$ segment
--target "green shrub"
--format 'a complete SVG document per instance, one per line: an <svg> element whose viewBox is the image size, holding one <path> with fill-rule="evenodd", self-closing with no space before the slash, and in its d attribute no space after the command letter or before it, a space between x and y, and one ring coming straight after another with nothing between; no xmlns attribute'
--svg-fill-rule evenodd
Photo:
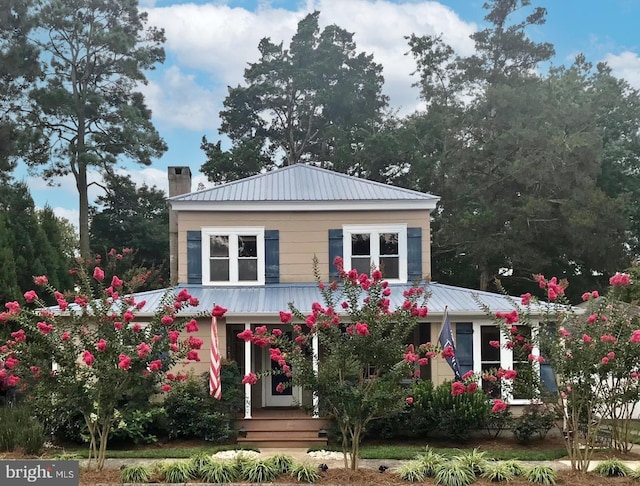
<svg viewBox="0 0 640 486"><path fill-rule="evenodd" d="M475 475L471 469L457 461L453 460L443 464L434 477L435 484L445 486L467 486L474 482L476 478Z"/></svg>
<svg viewBox="0 0 640 486"><path fill-rule="evenodd" d="M270 457L267 461L274 466L278 474L285 474L289 473L294 464L294 460L291 456L283 455L277 455Z"/></svg>
<svg viewBox="0 0 640 486"><path fill-rule="evenodd" d="M152 476L152 471L150 467L145 465L130 465L123 468L120 473L120 481L123 483L150 483Z"/></svg>
<svg viewBox="0 0 640 486"><path fill-rule="evenodd" d="M278 477L278 472L275 466L268 461L256 460L247 460L241 462L241 475L243 479L252 482L269 482L274 480Z"/></svg>
<svg viewBox="0 0 640 486"><path fill-rule="evenodd" d="M596 474L607 477L619 476L624 477L631 475L632 470L620 461L612 459L608 460L601 461L593 470Z"/></svg>
<svg viewBox="0 0 640 486"><path fill-rule="evenodd" d="M118 418L111 432L111 439L115 442L122 441L126 443L143 444L148 444L157 442L158 438L152 431L158 429L158 424L166 420L166 411L161 405L151 406L146 410L130 410L120 413Z"/></svg>
<svg viewBox="0 0 640 486"><path fill-rule="evenodd" d="M317 481L320 477L317 466L315 464L305 463L297 463L292 465L290 472L290 475L299 482L313 483Z"/></svg>
<svg viewBox="0 0 640 486"><path fill-rule="evenodd" d="M429 447L427 447L424 452L418 455L416 460L419 461L423 469L424 475L427 477L434 477L436 473L445 462L446 460L443 456L437 453Z"/></svg>
<svg viewBox="0 0 640 486"><path fill-rule="evenodd" d="M457 441L466 441L471 431L485 428L486 423L491 411L491 405L486 394L480 388L472 393L466 393L454 396L451 393L451 382L445 382L435 388L431 381L421 381L416 384L413 390L414 404L422 416L423 422L426 428L425 433L435 430L441 433L446 438Z"/></svg>
<svg viewBox="0 0 640 486"><path fill-rule="evenodd" d="M481 476L491 481L498 482L509 481L515 477L512 467L504 461L500 461L496 462L491 462L487 464Z"/></svg>
<svg viewBox="0 0 640 486"><path fill-rule="evenodd" d="M536 465L525 471L525 476L529 482L537 483L547 485L552 485L556 483L557 479L557 474L555 470L548 466Z"/></svg>
<svg viewBox="0 0 640 486"><path fill-rule="evenodd" d="M421 482L425 480L426 476L424 466L420 460L411 460L404 463L395 471L403 480L413 482Z"/></svg>
<svg viewBox="0 0 640 486"><path fill-rule="evenodd" d="M23 449L26 454L35 455L39 453L43 450L45 442L44 428L42 424L41 424L32 420L21 427L18 433L18 443Z"/></svg>
<svg viewBox="0 0 640 486"><path fill-rule="evenodd" d="M242 408L242 397L241 380L237 365L233 362L225 362L221 368L222 400L218 401L209 395L208 384L209 375L205 374L198 378L192 377L183 382L176 382L172 389L165 398L164 407L166 411L170 438L203 439L218 443L223 442L235 434L236 413Z"/></svg>
<svg viewBox="0 0 640 486"><path fill-rule="evenodd" d="M487 465L488 461L486 457L486 452L480 450L476 448L472 450L461 455L455 457L455 460L464 466L469 468L476 474L482 474Z"/></svg>
<svg viewBox="0 0 640 486"><path fill-rule="evenodd" d="M27 454L36 454L40 452L44 446L45 438L45 431L43 426L33 417L30 409L23 406L17 407L4 407L0 408L0 442L0 451L12 451L21 446Z"/></svg>
<svg viewBox="0 0 640 486"><path fill-rule="evenodd" d="M165 481L169 483L185 483L196 476L192 464L188 461L175 461L161 464L160 469Z"/></svg>
<svg viewBox="0 0 640 486"><path fill-rule="evenodd" d="M219 484L233 483L239 480L241 475L238 462L234 461L217 461L213 460L208 464L201 465L198 476L205 482Z"/></svg>
<svg viewBox="0 0 640 486"><path fill-rule="evenodd" d="M549 431L555 426L556 420L556 416L554 411L544 403L532 403L524 408L521 416L513 418L511 429L518 442L522 444L528 444L533 438L544 439Z"/></svg>

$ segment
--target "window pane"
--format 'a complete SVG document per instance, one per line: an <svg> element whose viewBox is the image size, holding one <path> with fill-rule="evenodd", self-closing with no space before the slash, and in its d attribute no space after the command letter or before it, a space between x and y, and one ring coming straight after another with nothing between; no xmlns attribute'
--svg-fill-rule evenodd
<svg viewBox="0 0 640 486"><path fill-rule="evenodd" d="M496 326L481 326L481 361L484 362L488 361L500 363L500 348L495 348L488 343L491 341L500 341L500 329Z"/></svg>
<svg viewBox="0 0 640 486"><path fill-rule="evenodd" d="M381 233L379 237L380 247L380 255L399 255L398 242L398 233Z"/></svg>
<svg viewBox="0 0 640 486"><path fill-rule="evenodd" d="M354 256L360 255L361 256L370 256L370 234L352 234L351 239L352 248L351 253ZM367 269L367 273L369 273L369 269Z"/></svg>
<svg viewBox="0 0 640 486"><path fill-rule="evenodd" d="M242 258L243 257L248 257L257 258L257 236L238 236L238 256Z"/></svg>
<svg viewBox="0 0 640 486"><path fill-rule="evenodd" d="M395 279L399 278L399 257L380 257L380 268L384 277L390 279Z"/></svg>
<svg viewBox="0 0 640 486"><path fill-rule="evenodd" d="M229 281L229 259L210 259L210 281Z"/></svg>
<svg viewBox="0 0 640 486"><path fill-rule="evenodd" d="M229 236L210 236L210 257L229 257Z"/></svg>
<svg viewBox="0 0 640 486"><path fill-rule="evenodd" d="M257 259L240 259L238 262L238 281L257 281Z"/></svg>
<svg viewBox="0 0 640 486"><path fill-rule="evenodd" d="M364 258L360 257L351 259L351 268L357 270L358 273L361 274L363 273L369 275L371 271L371 261L368 256Z"/></svg>

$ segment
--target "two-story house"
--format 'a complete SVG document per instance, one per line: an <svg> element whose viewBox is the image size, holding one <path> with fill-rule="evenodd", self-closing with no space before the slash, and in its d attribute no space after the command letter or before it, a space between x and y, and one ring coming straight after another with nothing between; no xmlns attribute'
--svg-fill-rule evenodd
<svg viewBox="0 0 640 486"><path fill-rule="evenodd" d="M237 361L243 374L268 369L272 364L268 353L237 338L237 333L263 325L280 327L279 312L287 309L290 302L303 312L310 312L312 303L321 299L312 271L312 258L317 256L324 281L329 281L337 276L333 262L336 255L343 258L346 271L352 268L368 273L371 265L381 266L397 301L391 307L401 304L402 294L417 279L426 281L425 287L431 295L428 303L429 313L415 332L415 342L437 341L446 309L452 322L461 372L499 367L517 368L510 352L490 346L488 341L503 340L498 329L478 306L473 297L475 293L494 311L511 311L513 306L504 296L431 282L430 220L439 198L432 195L369 181L304 164L298 164L200 191L190 192L191 176L188 167L169 167L171 219L171 256L172 278L179 288L185 287L201 301L195 312L210 311L216 303L228 309L224 318L217 321L221 356ZM245 424L264 410L274 409L286 415L287 408L311 399L290 388L283 394L275 390L277 383L268 377L255 386L245 385ZM435 360L421 375L438 383L454 377L445 360ZM205 345L201 353L202 361L193 368L196 373L208 371L208 323L203 321L200 326ZM138 298L147 301L147 311L151 313L162 292L147 292Z"/></svg>

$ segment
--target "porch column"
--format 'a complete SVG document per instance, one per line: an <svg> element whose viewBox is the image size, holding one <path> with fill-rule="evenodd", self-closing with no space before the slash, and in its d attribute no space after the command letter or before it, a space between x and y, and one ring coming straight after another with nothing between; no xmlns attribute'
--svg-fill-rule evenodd
<svg viewBox="0 0 640 486"><path fill-rule="evenodd" d="M244 406L245 419L252 419L252 385L248 384L244 384L244 397L245 401ZM245 375L253 371L252 356L251 349L251 345L250 341L246 341L244 346L245 360ZM251 323L245 323L244 330L251 330Z"/></svg>
<svg viewBox="0 0 640 486"><path fill-rule="evenodd" d="M317 332L312 335L312 364L314 373L317 377L318 372L319 360L319 341ZM319 399L318 394L314 392L312 400L313 406L313 418L319 418Z"/></svg>

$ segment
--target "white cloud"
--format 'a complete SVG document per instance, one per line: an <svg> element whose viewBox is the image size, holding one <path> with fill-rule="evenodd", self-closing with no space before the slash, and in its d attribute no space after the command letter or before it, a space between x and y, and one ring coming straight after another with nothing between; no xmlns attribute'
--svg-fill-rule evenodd
<svg viewBox="0 0 640 486"><path fill-rule="evenodd" d="M74 227L77 233L79 230L79 211L76 209L70 209L57 206L53 208L54 214L59 218L63 218L67 220Z"/></svg>
<svg viewBox="0 0 640 486"><path fill-rule="evenodd" d="M121 168L116 171L122 175L129 175L132 181L139 187L143 184L145 184L150 187L154 186L158 189L163 191L168 195L168 174L166 170L161 170L153 168L144 168L139 170L130 168L126 169ZM191 191L197 191L200 183L206 188L213 186L202 173L197 172L192 174L192 184Z"/></svg>
<svg viewBox="0 0 640 486"><path fill-rule="evenodd" d="M640 57L637 52L625 51L618 55L608 54L605 58L606 63L610 66L614 75L618 77L626 79L635 89L640 89Z"/></svg>

